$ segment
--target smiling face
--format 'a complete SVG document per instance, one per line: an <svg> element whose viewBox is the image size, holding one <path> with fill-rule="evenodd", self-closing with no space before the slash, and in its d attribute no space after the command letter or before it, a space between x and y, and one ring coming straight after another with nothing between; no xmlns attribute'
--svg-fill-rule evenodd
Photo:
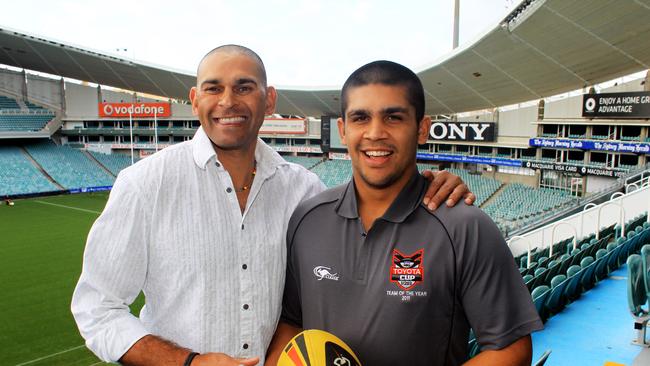
<svg viewBox="0 0 650 366"><path fill-rule="evenodd" d="M406 87L399 85L369 84L347 89L347 104L344 117L338 120L339 133L342 141L347 147L352 161L355 183L364 185L369 188L382 189L396 185L399 189L408 182L415 168L417 144L426 143L430 122L429 117L425 117L420 121L416 120L414 107L407 100Z"/></svg>
<svg viewBox="0 0 650 366"><path fill-rule="evenodd" d="M254 149L257 135L265 116L273 113L275 105L276 93L272 87L265 87L263 79L261 65L249 56L238 52L214 52L204 58L197 72L197 86L191 89L190 94L193 114L199 118L202 127L216 148L224 150L239 150Z"/></svg>

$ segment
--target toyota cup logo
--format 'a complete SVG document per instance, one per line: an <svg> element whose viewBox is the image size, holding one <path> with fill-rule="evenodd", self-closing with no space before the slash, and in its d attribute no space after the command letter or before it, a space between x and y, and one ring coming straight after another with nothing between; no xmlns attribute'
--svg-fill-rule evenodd
<svg viewBox="0 0 650 366"><path fill-rule="evenodd" d="M114 118L117 117L151 117L149 118L158 117L170 117L171 115L170 105L167 103L99 103L99 107L98 109L100 117Z"/></svg>

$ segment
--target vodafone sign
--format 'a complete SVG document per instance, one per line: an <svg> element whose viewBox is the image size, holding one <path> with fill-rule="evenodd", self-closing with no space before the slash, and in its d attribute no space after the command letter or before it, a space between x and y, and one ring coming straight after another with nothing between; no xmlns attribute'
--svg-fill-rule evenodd
<svg viewBox="0 0 650 366"><path fill-rule="evenodd" d="M167 103L98 103L99 117L109 118L122 117L129 117L130 115L133 117L171 117L171 112L170 105Z"/></svg>

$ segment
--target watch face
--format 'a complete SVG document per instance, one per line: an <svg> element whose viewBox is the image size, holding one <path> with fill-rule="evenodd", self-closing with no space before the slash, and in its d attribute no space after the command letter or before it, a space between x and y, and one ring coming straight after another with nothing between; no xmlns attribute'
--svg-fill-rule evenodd
<svg viewBox="0 0 650 366"><path fill-rule="evenodd" d="M326 360L325 365L327 366L361 366L350 353L337 344L331 342L327 342L324 344Z"/></svg>

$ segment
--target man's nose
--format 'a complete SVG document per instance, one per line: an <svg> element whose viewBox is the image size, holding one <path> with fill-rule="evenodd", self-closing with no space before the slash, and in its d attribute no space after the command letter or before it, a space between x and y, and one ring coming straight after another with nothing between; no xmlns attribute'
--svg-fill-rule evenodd
<svg viewBox="0 0 650 366"><path fill-rule="evenodd" d="M384 121L380 118L373 118L368 125L365 135L366 138L372 140L377 140L385 138L386 134L385 126Z"/></svg>
<svg viewBox="0 0 650 366"><path fill-rule="evenodd" d="M224 108L229 108L233 106L236 102L234 93L230 90L226 89L222 94L219 100L219 106L223 107Z"/></svg>

